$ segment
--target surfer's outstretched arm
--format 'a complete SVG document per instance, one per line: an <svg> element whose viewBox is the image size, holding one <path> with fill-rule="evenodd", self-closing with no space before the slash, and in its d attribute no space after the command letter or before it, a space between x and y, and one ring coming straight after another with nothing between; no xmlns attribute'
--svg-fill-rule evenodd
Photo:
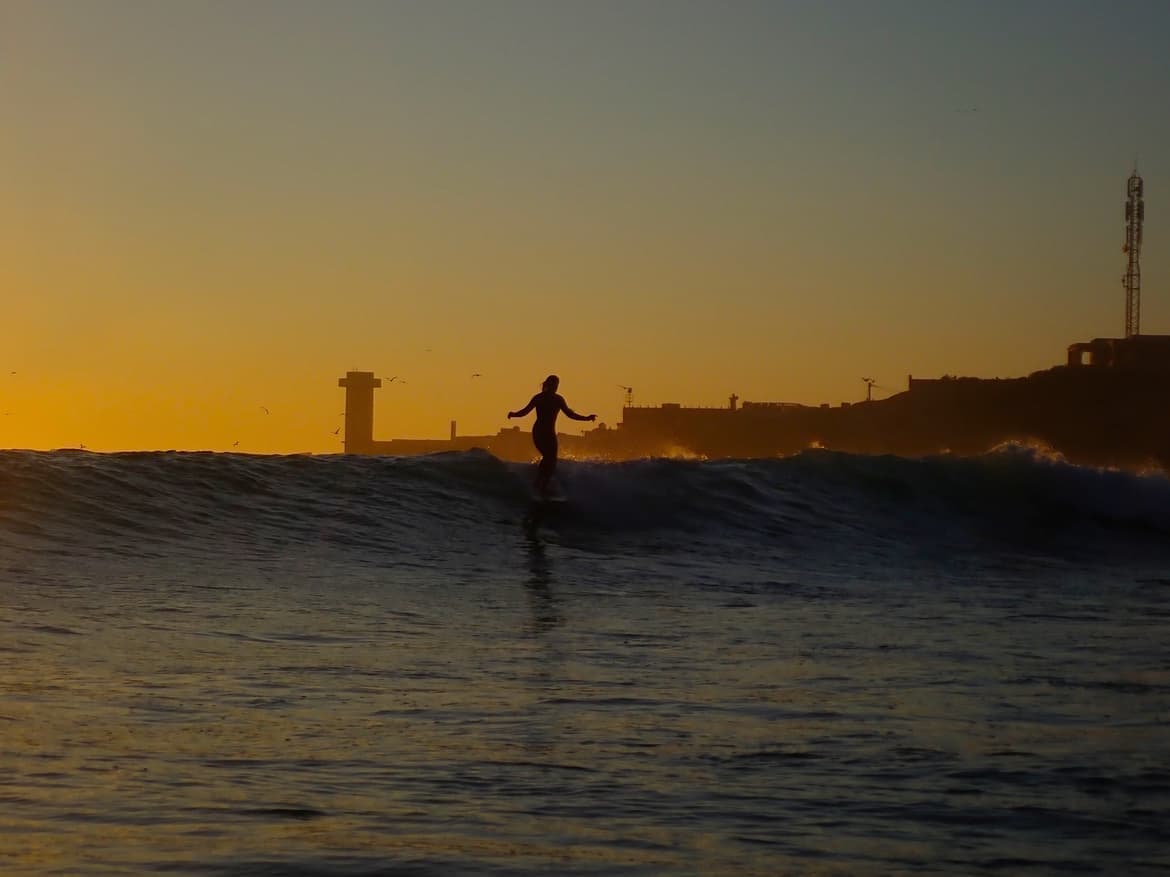
<svg viewBox="0 0 1170 877"><path fill-rule="evenodd" d="M527 405L519 411L510 411L507 416L509 419L521 417L525 416L532 411L536 404L538 396L534 395Z"/></svg>
<svg viewBox="0 0 1170 877"><path fill-rule="evenodd" d="M580 421L596 421L596 414L584 415L578 414L568 407L567 403L561 397L561 409L569 418Z"/></svg>

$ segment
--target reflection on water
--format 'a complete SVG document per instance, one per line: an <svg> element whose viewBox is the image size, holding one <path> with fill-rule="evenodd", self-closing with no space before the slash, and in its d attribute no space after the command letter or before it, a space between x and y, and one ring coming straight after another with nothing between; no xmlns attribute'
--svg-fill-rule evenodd
<svg viewBox="0 0 1170 877"><path fill-rule="evenodd" d="M955 873L1143 873L1168 864L1164 814L1170 807L1170 747L1161 722L1170 707L1164 588L1083 582L934 577L898 586L763 575L726 557L682 564L669 557L638 561L565 546L566 534L542 526L517 532L499 568L434 575L412 568L318 563L307 553L282 562L185 565L183 561L41 565L42 580L0 588L0 869L3 873L358 874L900 873L917 870Z"/></svg>
<svg viewBox="0 0 1170 877"><path fill-rule="evenodd" d="M563 669L562 643L557 637L556 629L565 623L554 595L552 565L544 539L536 527L528 526L525 532L529 574L526 583L526 595L529 607L529 615L526 630L533 642L532 662L528 680L530 702L522 735L525 752L534 764L542 762L553 770L564 768L558 762L558 745L564 737L561 725L564 718L563 712L555 702Z"/></svg>
<svg viewBox="0 0 1170 877"><path fill-rule="evenodd" d="M538 530L530 526L526 532L526 542L529 567L529 576L527 582L527 592L531 610L531 630L535 634L547 633L550 629L562 624L564 620L560 613L553 591L552 569L548 555L548 550Z"/></svg>

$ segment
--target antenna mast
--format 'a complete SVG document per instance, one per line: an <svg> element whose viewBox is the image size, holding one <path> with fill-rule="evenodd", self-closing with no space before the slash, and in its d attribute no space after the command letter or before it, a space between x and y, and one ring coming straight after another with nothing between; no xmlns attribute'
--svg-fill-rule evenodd
<svg viewBox="0 0 1170 877"><path fill-rule="evenodd" d="M1141 281L1140 258L1144 217L1143 179L1137 174L1136 166L1128 180L1127 191L1128 197L1125 210L1126 222L1126 239L1122 249L1127 255L1127 269L1122 281L1126 294L1126 313L1125 336L1129 338L1140 334L1140 303Z"/></svg>

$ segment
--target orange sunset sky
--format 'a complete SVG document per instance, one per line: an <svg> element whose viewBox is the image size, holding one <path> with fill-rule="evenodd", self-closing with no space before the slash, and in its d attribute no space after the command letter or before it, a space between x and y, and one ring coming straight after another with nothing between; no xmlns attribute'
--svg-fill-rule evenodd
<svg viewBox="0 0 1170 877"><path fill-rule="evenodd" d="M336 381L349 368L405 378L376 392L376 437L444 437L453 418L462 433L495 433L553 371L570 406L616 424L626 384L640 403L724 404L732 391L751 401L840 402L864 397L863 375L900 391L908 373L1015 376L1062 362L1068 342L1122 333L1124 184L1136 158L1147 188L1142 331L1170 334L1170 51L1170 5L1162 2L802 2L66 3L0 3L0 272L7 330L0 356L0 446L21 448L182 449L337 452L344 396Z"/></svg>

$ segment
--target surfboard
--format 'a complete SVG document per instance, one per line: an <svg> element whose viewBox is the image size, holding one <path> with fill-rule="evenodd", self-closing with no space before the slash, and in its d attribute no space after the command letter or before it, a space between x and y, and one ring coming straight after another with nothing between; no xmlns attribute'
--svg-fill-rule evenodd
<svg viewBox="0 0 1170 877"><path fill-rule="evenodd" d="M556 525L568 516L571 507L566 497L562 494L553 494L542 496L533 491L531 495L529 507L524 517L524 525L529 528L534 528L546 525Z"/></svg>

